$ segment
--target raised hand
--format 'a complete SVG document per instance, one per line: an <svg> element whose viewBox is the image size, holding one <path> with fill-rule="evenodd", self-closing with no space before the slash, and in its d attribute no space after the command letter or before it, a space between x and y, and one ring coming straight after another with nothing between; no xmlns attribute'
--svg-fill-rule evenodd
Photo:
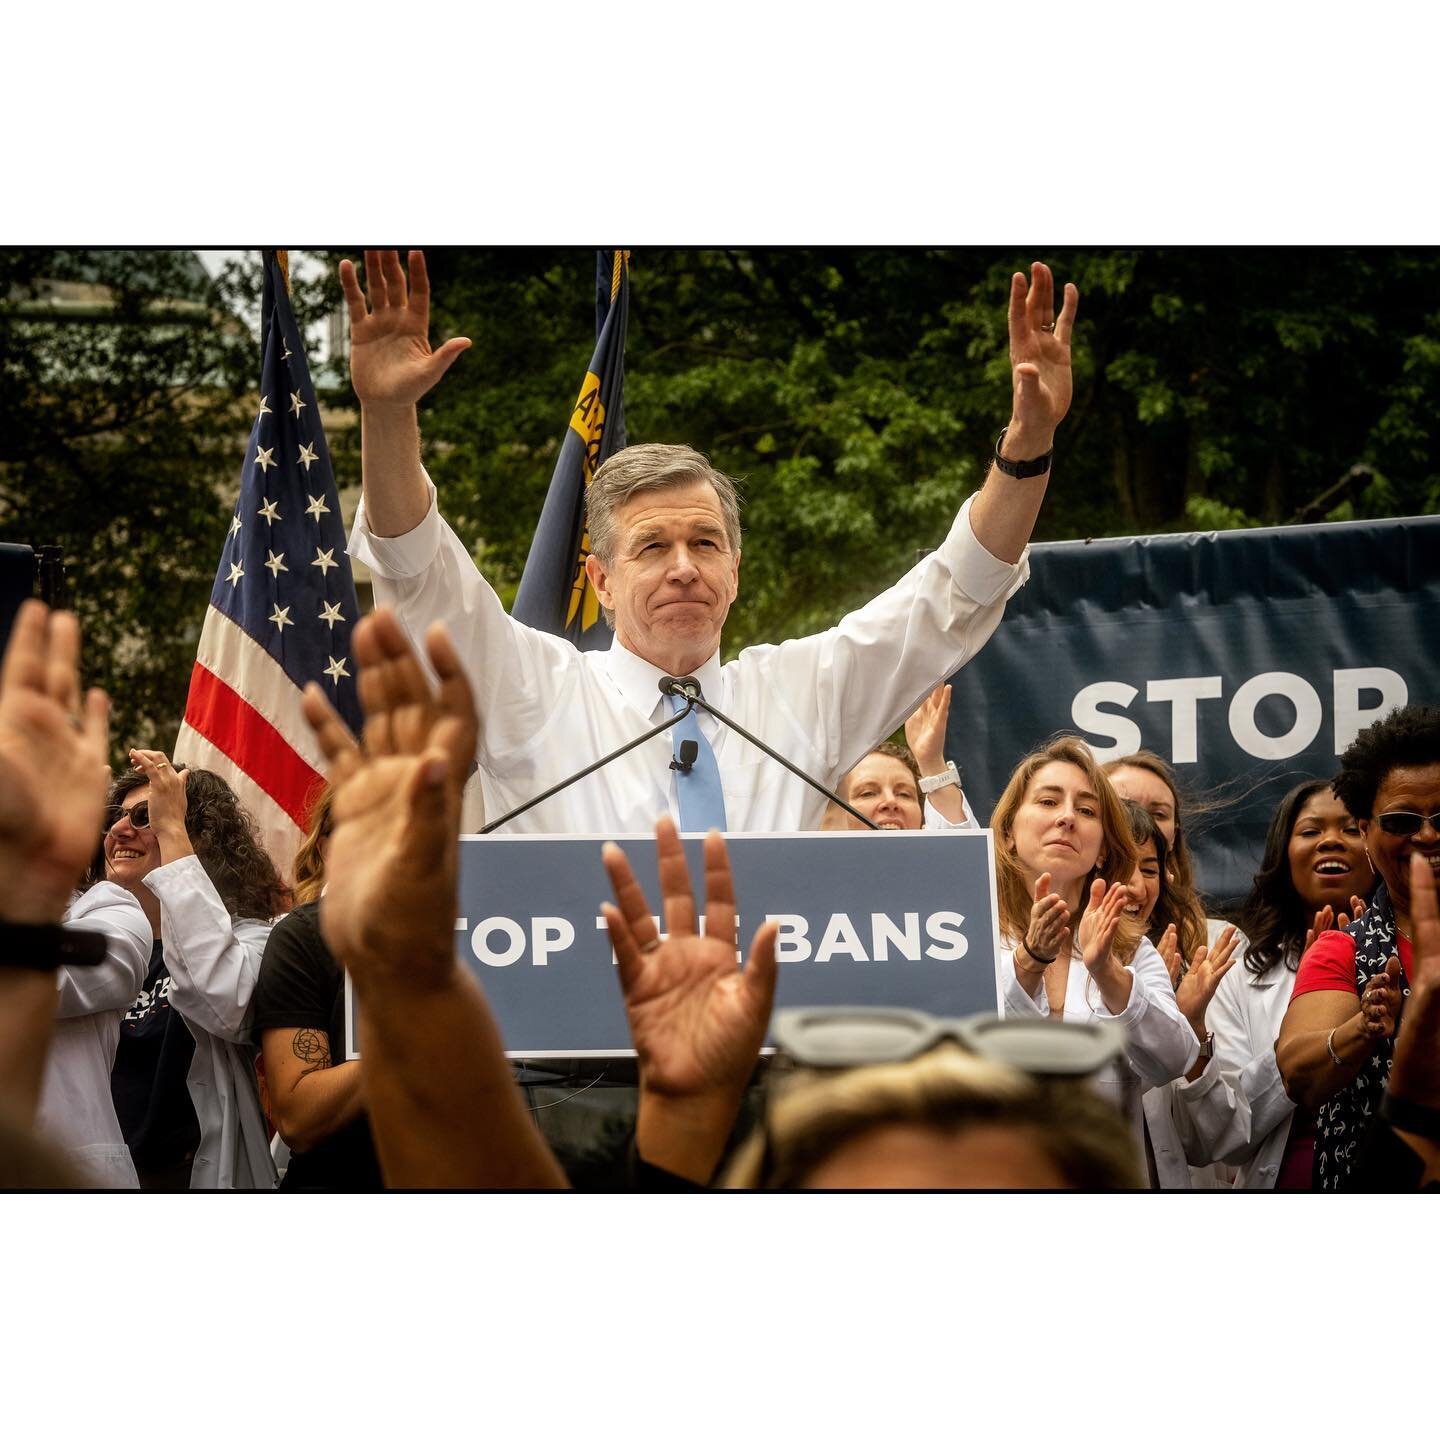
<svg viewBox="0 0 1440 1440"><path fill-rule="evenodd" d="M771 1013L776 976L775 943L778 926L769 921L756 932L747 964L742 970L736 962L736 916L733 883L724 840L716 831L705 837L706 933L699 936L685 855L673 821L666 815L656 825L659 873L667 938L661 939L644 895L620 846L607 842L601 854L618 904L601 906L614 947L629 1025L637 1053L642 1091L674 1099L699 1097L718 1092L738 1099L756 1063Z"/></svg>
<svg viewBox="0 0 1440 1440"><path fill-rule="evenodd" d="M1037 879L1030 920L1024 943L1032 959L1046 964L1063 953L1067 953L1071 942L1070 912L1062 897L1051 892L1052 879L1048 872L1044 872Z"/></svg>
<svg viewBox="0 0 1440 1440"><path fill-rule="evenodd" d="M366 294L362 290L352 261L341 261L339 274L351 324L351 379L363 409L411 407L434 386L471 342L465 337L455 337L433 352L429 340L429 284L422 251L409 251L410 276L408 285L397 251L364 251Z"/></svg>
<svg viewBox="0 0 1440 1440"><path fill-rule="evenodd" d="M1090 973L1108 968L1112 960L1113 943L1127 905L1131 898L1127 887L1121 885L1107 886L1104 880L1098 877L1092 883L1089 905L1081 921L1079 933L1083 962Z"/></svg>
<svg viewBox="0 0 1440 1440"><path fill-rule="evenodd" d="M1397 1098L1434 1108L1440 1108L1440 909L1437 905L1434 873L1428 861L1417 851L1411 855L1410 880L1410 911L1413 935L1411 991L1396 1038L1393 1062L1387 1085Z"/></svg>
<svg viewBox="0 0 1440 1440"><path fill-rule="evenodd" d="M80 631L73 614L51 611L39 600L26 600L17 613L0 671L0 917L16 924L58 923L74 889L94 855L100 834L108 778L107 751L108 701L103 691L92 688L81 703L78 666Z"/></svg>
<svg viewBox="0 0 1440 1440"><path fill-rule="evenodd" d="M906 742L922 773L928 775L938 773L945 765L944 751L951 694L951 686L942 682L920 704L905 722L904 730Z"/></svg>
<svg viewBox="0 0 1440 1440"><path fill-rule="evenodd" d="M1234 925L1227 927L1213 947L1199 946L1192 963L1177 986L1176 1004L1201 1039L1206 1035L1205 1020L1207 1008L1224 976L1235 964L1235 953L1240 937Z"/></svg>
<svg viewBox="0 0 1440 1440"><path fill-rule="evenodd" d="M1055 431L1070 407L1073 387L1069 346L1078 304L1078 289L1072 284L1065 285L1062 309L1057 317L1053 277L1046 264L1034 262L1029 282L1019 271L1012 277L1008 316L1009 341L1013 388L1013 412L1004 443L1004 453L1010 458L1033 458L1049 450Z"/></svg>
<svg viewBox="0 0 1440 1440"><path fill-rule="evenodd" d="M177 772L162 751L131 749L128 753L134 767L146 780L150 786L149 803L151 826L160 847L162 864L193 852L186 827L188 770Z"/></svg>
<svg viewBox="0 0 1440 1440"><path fill-rule="evenodd" d="M426 652L441 683L435 692L391 611L381 606L356 626L352 649L359 666L358 689L366 718L362 748L356 743L317 685L306 687L303 708L325 754L335 792L326 889L320 912L322 934L338 960L354 973L357 984L394 982L420 987L447 979L453 971L460 794L475 748L478 724L469 686L445 627L437 623L426 635Z"/></svg>
<svg viewBox="0 0 1440 1440"><path fill-rule="evenodd" d="M1172 923L1167 928L1155 946L1165 964L1173 988L1178 990L1187 968L1184 956L1179 946L1177 927Z"/></svg>

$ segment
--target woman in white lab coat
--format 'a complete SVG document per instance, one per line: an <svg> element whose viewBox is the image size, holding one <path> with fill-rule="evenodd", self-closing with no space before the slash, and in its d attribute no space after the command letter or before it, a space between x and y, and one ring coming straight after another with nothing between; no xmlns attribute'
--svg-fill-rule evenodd
<svg viewBox="0 0 1440 1440"><path fill-rule="evenodd" d="M1197 1077L1174 1086L1172 1112L1188 1159L1193 1165L1217 1161L1240 1166L1235 1188L1309 1189L1314 1145L1314 1113L1298 1111L1287 1095L1276 1063L1275 1044L1295 984L1300 958L1316 934L1346 923L1362 910L1376 883L1359 825L1334 794L1328 780L1310 780L1294 787L1281 801L1271 822L1262 863L1239 919L1251 942L1244 962L1222 980L1207 1015L1214 1038L1214 1055Z"/></svg>
<svg viewBox="0 0 1440 1440"><path fill-rule="evenodd" d="M105 877L132 893L144 910L158 939L144 985L123 1020L112 1076L112 1093L144 1189L273 1188L276 1179L254 1072L254 1048L244 1037L245 1017L273 919L287 907L288 895L251 822L225 780L205 770L176 771L160 752L131 750L133 769L113 786L104 845Z"/></svg>
<svg viewBox="0 0 1440 1440"><path fill-rule="evenodd" d="M1063 1020L1124 1025L1129 1073L1105 1082L1131 1118L1138 1144L1143 1142L1142 1115L1131 1091L1164 1084L1186 1073L1198 1058L1199 1042L1179 1009L1165 964L1138 924L1122 914L1133 898L1127 884L1136 871L1137 852L1122 803L1083 740L1067 736L1026 757L1015 770L990 819L995 838L1001 938L1001 986L1006 1014L1023 1016L1058 1014Z"/></svg>

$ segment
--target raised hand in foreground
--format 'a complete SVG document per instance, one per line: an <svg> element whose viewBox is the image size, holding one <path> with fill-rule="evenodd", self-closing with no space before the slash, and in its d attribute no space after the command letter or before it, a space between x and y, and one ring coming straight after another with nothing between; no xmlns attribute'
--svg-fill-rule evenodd
<svg viewBox="0 0 1440 1440"><path fill-rule="evenodd" d="M1118 884L1109 886L1098 876L1091 884L1089 904L1080 922L1078 933L1083 963L1111 1014L1120 1014L1128 1005L1134 981L1133 973L1114 955L1114 943L1123 919L1124 909L1131 899L1128 887Z"/></svg>
<svg viewBox="0 0 1440 1440"><path fill-rule="evenodd" d="M621 848L609 842L601 854L618 903L601 906L613 942L630 1030L638 1056L640 1091L636 1146L644 1161L702 1184L709 1182L735 1121L768 1026L776 984L776 923L768 922L757 931L744 970L737 964L735 893L724 839L713 830L705 839L706 934L699 934L685 853L672 819L666 815L655 826L666 938L662 940L644 895Z"/></svg>
<svg viewBox="0 0 1440 1440"><path fill-rule="evenodd" d="M101 830L108 775L107 754L108 701L103 691L93 688L81 703L78 666L80 635L77 619L67 612L51 613L40 600L26 600L17 613L0 672L0 918L13 923L35 924L58 923L76 886L93 857Z"/></svg>
<svg viewBox="0 0 1440 1440"><path fill-rule="evenodd" d="M0 920L29 927L60 923L70 897L94 854L101 829L108 771L106 762L108 701L101 690L91 690L81 705L78 674L79 626L73 614L51 612L38 600L27 600L18 610L0 669ZM48 970L0 967L0 1101L23 1131L31 1125L38 1100L57 1003L56 975Z"/></svg>
<svg viewBox="0 0 1440 1440"><path fill-rule="evenodd" d="M443 625L431 627L425 647L441 683L436 692L391 612L382 606L356 626L353 647L366 726L358 747L317 686L307 688L304 710L325 752L335 793L326 890L320 905L321 934L356 983L364 1094L383 1174L390 1187L457 1188L553 1188L564 1184L563 1174L526 1112L480 986L454 955L460 795L478 732L473 697Z"/></svg>

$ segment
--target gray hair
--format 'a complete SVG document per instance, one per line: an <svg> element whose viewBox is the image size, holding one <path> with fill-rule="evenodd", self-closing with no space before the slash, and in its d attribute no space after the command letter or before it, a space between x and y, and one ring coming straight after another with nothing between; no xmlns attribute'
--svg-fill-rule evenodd
<svg viewBox="0 0 1440 1440"><path fill-rule="evenodd" d="M731 551L740 551L741 535L738 494L734 480L711 466L707 457L685 445L641 444L626 447L602 463L585 492L586 519L591 551L608 567L614 562L618 543L616 513L633 495L647 491L675 488L700 480L708 481L717 495Z"/></svg>

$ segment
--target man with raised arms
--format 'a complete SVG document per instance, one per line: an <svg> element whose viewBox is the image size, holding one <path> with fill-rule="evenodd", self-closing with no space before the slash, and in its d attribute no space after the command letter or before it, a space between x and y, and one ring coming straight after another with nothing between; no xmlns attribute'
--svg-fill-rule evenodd
<svg viewBox="0 0 1440 1440"><path fill-rule="evenodd" d="M429 342L429 288L422 253L410 251L408 279L397 252L366 251L364 292L350 260L339 267L351 324L351 375L361 406L363 495L349 549L372 569L376 601L391 605L416 645L433 620L445 621L472 681L481 721L477 758L486 814L497 818L670 714L660 678L693 675L716 707L831 787L934 688L978 652L999 622L1006 601L1028 577L1026 548L1046 489L1054 434L1071 401L1070 340L1079 294L1069 283L1057 314L1052 274L1043 263L1012 277L1008 309L1013 408L982 490L965 502L940 546L877 598L821 634L750 648L722 666L721 629L738 590L741 552L738 502L732 482L686 446L633 445L599 468L587 492L588 574L615 633L609 651L587 652L512 620L438 509L435 489L421 463L417 405L471 342L455 337L433 351ZM514 820L507 833L647 834L667 809L687 831L718 826L734 832L818 830L826 807L825 798L708 715L693 717ZM688 771L671 767L681 734L694 736L699 756Z"/></svg>

